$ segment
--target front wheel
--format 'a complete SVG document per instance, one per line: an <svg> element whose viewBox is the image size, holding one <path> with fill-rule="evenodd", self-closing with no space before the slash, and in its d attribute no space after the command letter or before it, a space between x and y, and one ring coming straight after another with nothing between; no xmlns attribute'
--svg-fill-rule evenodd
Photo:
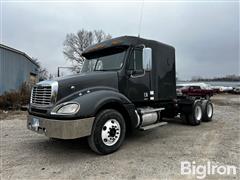
<svg viewBox="0 0 240 180"><path fill-rule="evenodd" d="M106 109L108 110L104 110L97 114L95 121L93 126L91 135L88 138L88 143L91 149L97 153L100 154L109 154L117 150L122 144L125 137L126 129L126 127L125 122L123 117L118 111L111 109Z"/></svg>

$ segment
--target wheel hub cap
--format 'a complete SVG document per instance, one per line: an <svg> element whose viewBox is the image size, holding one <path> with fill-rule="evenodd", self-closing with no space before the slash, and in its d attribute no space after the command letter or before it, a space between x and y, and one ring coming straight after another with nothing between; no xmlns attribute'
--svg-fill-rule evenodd
<svg viewBox="0 0 240 180"><path fill-rule="evenodd" d="M115 119L111 119L109 120L103 125L101 134L102 140L105 145L110 146L114 145L118 141L120 137L121 129L119 122Z"/></svg>

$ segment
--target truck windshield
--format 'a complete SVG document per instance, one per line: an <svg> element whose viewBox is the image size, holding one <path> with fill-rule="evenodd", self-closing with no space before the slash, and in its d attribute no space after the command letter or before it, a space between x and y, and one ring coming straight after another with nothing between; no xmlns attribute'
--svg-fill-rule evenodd
<svg viewBox="0 0 240 180"><path fill-rule="evenodd" d="M122 67L124 58L126 51L121 51L123 52L113 53L115 54L110 54L102 56L91 58L85 60L83 65L82 70L81 72L85 72L100 71L109 71L118 70Z"/></svg>

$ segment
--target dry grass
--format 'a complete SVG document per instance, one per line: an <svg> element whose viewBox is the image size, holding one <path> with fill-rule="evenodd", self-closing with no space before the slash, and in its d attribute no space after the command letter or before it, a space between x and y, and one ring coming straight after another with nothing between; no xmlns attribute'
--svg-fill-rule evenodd
<svg viewBox="0 0 240 180"><path fill-rule="evenodd" d="M27 105L29 103L30 95L31 90L30 89L29 84L28 86L25 82L18 91L16 91L6 92L4 95L0 96L0 109L5 110L18 110L22 108L20 107Z"/></svg>

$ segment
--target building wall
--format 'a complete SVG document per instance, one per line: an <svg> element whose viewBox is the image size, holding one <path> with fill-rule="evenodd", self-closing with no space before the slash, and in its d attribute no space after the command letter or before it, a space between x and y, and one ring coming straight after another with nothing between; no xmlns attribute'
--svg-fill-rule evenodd
<svg viewBox="0 0 240 180"><path fill-rule="evenodd" d="M0 47L0 95L7 91L16 90L25 82L27 82L30 78L30 73L38 74L37 73L37 69L39 68L23 55L6 49Z"/></svg>

